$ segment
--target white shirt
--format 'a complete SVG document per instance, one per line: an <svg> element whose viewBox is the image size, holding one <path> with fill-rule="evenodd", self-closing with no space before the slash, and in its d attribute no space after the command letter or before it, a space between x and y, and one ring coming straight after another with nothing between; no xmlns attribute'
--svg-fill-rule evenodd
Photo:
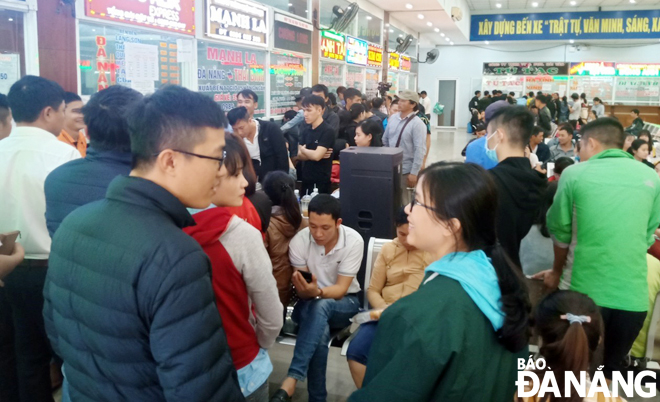
<svg viewBox="0 0 660 402"><path fill-rule="evenodd" d="M578 99L577 101L573 101L568 103L571 109L572 107L573 111L569 113L569 120L579 120L581 116L581 112L582 108L581 104L581 100Z"/></svg>
<svg viewBox="0 0 660 402"><path fill-rule="evenodd" d="M45 211L46 207L44 189L45 180L49 173L64 163L82 157L77 149L58 140L55 135L35 127L16 127L6 139L0 141L0 233L17 230L21 232L20 242L25 249L26 259L48 259L51 245L51 240L46 226Z"/></svg>
<svg viewBox="0 0 660 402"><path fill-rule="evenodd" d="M362 261L364 245L362 237L353 229L340 224L338 241L334 248L326 255L324 246L319 246L314 240L308 227L302 230L294 236L289 245L289 256L292 266L299 269L306 267L317 277L317 283L320 289L337 284L338 275L354 277L347 293L357 293L361 289L356 277Z"/></svg>
<svg viewBox="0 0 660 402"><path fill-rule="evenodd" d="M260 149L258 139L260 126L258 120L255 119L254 121L256 125L256 133L254 137L253 142L251 142L246 138L244 138L244 142L249 152L251 159L257 160L261 163L260 153Z"/></svg>
<svg viewBox="0 0 660 402"><path fill-rule="evenodd" d="M425 109L425 114L430 114L432 113L431 106L431 101L429 97L427 96L424 98L420 98L420 103Z"/></svg>

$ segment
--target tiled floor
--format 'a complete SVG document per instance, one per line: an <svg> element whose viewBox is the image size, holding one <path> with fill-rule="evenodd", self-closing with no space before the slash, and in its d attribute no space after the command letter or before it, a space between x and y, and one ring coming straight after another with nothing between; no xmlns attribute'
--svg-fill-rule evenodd
<svg viewBox="0 0 660 402"><path fill-rule="evenodd" d="M345 357L340 356L340 348L332 347L329 354L327 373L328 402L336 402L345 401L356 389L349 372ZM427 165L442 160L462 161L461 151L472 137L462 129L442 131L434 130L432 137L432 143L428 158ZM274 393L286 376L293 352L293 347L285 345L276 344L269 352L273 364L274 370L269 379L270 393ZM307 395L306 382L300 382L293 400L297 402L307 401ZM651 402L660 402L660 396L651 399L635 398L627 399L632 402L646 401ZM660 333L656 338L655 356L656 360L660 359ZM56 395L56 402L60 402L59 391Z"/></svg>

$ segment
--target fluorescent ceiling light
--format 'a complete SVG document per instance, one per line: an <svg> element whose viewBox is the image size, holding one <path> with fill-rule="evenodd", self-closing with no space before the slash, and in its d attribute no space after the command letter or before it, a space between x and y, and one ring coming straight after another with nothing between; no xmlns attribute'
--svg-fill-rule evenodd
<svg viewBox="0 0 660 402"><path fill-rule="evenodd" d="M407 9L411 9L413 8L412 4L408 3L405 5L406 10Z"/></svg>
<svg viewBox="0 0 660 402"><path fill-rule="evenodd" d="M419 13L417 17L420 19L424 19L424 15L420 14Z"/></svg>

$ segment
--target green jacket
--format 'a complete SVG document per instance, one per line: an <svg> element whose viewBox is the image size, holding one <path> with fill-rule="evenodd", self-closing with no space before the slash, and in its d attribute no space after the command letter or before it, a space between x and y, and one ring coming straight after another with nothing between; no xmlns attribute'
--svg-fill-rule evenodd
<svg viewBox="0 0 660 402"><path fill-rule="evenodd" d="M499 342L491 323L472 300L457 281L440 275L420 287L416 292L400 300L385 310L379 322L377 334L371 349L363 388L352 394L348 401L406 402L441 401L455 402L470 401L509 402L513 400L517 375L516 358L527 357L527 348L517 354L509 352Z"/></svg>
<svg viewBox="0 0 660 402"><path fill-rule="evenodd" d="M601 307L629 311L642 312L648 310L647 266L646 251L653 242L653 235L660 222L660 180L656 172L634 159L630 154L618 149L608 149L592 157L588 161L569 167L562 174L554 201L547 215L547 226L557 245L567 248L572 239L573 209L577 222L577 235L572 272L571 289L588 295Z"/></svg>

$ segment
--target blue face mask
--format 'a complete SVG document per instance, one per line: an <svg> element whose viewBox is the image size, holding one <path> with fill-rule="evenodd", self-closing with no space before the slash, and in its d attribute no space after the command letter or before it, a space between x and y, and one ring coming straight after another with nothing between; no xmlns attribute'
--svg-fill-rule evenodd
<svg viewBox="0 0 660 402"><path fill-rule="evenodd" d="M485 152L487 157L494 162L499 162L496 152L496 149L498 145L499 147L499 142L495 147L494 149L489 149L488 144L489 139L493 137L497 132L496 130L496 132L486 137L485 148Z"/></svg>

